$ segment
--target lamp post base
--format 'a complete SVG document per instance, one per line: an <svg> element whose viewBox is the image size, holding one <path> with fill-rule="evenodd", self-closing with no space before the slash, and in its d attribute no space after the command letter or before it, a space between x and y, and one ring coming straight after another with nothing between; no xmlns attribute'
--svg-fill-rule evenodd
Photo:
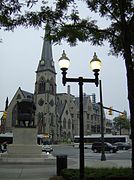
<svg viewBox="0 0 134 180"><path fill-rule="evenodd" d="M106 157L104 153L102 153L101 156L101 161L106 161Z"/></svg>

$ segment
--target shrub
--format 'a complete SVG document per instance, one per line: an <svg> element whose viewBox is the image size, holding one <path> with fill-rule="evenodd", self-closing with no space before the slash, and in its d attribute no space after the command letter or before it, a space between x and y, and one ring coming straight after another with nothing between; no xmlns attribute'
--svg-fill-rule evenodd
<svg viewBox="0 0 134 180"><path fill-rule="evenodd" d="M122 180L131 180L132 178L132 172L131 168L97 168L99 169L95 168L85 168L85 179L88 180L115 180L113 179ZM79 170L77 169L66 169L62 170L62 175L65 180L77 180L79 177Z"/></svg>

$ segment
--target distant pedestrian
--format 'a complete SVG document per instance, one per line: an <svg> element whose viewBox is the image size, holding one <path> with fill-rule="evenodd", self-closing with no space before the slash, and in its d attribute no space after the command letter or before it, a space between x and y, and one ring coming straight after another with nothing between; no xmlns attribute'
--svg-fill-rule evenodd
<svg viewBox="0 0 134 180"><path fill-rule="evenodd" d="M5 152L7 151L7 142L5 142L2 144L3 148L2 146L2 151Z"/></svg>
<svg viewBox="0 0 134 180"><path fill-rule="evenodd" d="M0 146L0 153L3 152L3 148L1 143Z"/></svg>

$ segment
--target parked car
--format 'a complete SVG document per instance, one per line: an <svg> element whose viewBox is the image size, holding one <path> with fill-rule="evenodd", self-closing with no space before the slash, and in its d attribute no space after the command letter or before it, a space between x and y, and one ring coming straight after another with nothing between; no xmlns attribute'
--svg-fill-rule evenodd
<svg viewBox="0 0 134 180"><path fill-rule="evenodd" d="M121 142L117 142L113 144L117 146L119 150L127 150L131 148L131 145L128 143Z"/></svg>
<svg viewBox="0 0 134 180"><path fill-rule="evenodd" d="M54 150L53 149L50 143L45 141L44 143L43 141L42 147L42 151L48 153L46 152L50 153Z"/></svg>
<svg viewBox="0 0 134 180"><path fill-rule="evenodd" d="M104 147L105 151L109 151L111 153L116 153L118 151L118 147L111 144L107 142L104 142L104 145L105 149ZM102 148L102 142L97 142L93 143L91 148L93 152L97 152L95 153L100 152L101 152Z"/></svg>

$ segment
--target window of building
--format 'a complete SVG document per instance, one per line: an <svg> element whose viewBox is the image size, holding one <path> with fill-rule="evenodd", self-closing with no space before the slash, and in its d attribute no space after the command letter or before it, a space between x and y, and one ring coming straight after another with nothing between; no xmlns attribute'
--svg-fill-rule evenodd
<svg viewBox="0 0 134 180"><path fill-rule="evenodd" d="M96 133L96 126L94 125L91 126L91 131L92 133Z"/></svg>
<svg viewBox="0 0 134 180"><path fill-rule="evenodd" d="M68 123L68 129L71 129L71 120L69 118Z"/></svg>
<svg viewBox="0 0 134 180"><path fill-rule="evenodd" d="M49 90L51 94L54 94L54 89L52 84L50 84Z"/></svg>
<svg viewBox="0 0 134 180"><path fill-rule="evenodd" d="M100 125L97 125L97 133L101 132L100 131Z"/></svg>
<svg viewBox="0 0 134 180"><path fill-rule="evenodd" d="M64 117L63 124L63 128L66 129L66 119Z"/></svg>
<svg viewBox="0 0 134 180"><path fill-rule="evenodd" d="M19 94L18 94L16 99L21 99L21 95Z"/></svg>
<svg viewBox="0 0 134 180"><path fill-rule="evenodd" d="M87 119L89 119L89 114L87 114Z"/></svg>
<svg viewBox="0 0 134 180"><path fill-rule="evenodd" d="M74 117L74 114L71 114L72 118Z"/></svg>
<svg viewBox="0 0 134 180"><path fill-rule="evenodd" d="M27 95L27 98L32 99L31 95Z"/></svg>
<svg viewBox="0 0 134 180"><path fill-rule="evenodd" d="M39 95L40 94L45 93L45 82L43 78L41 78L41 80L39 81L38 90Z"/></svg>
<svg viewBox="0 0 134 180"><path fill-rule="evenodd" d="M72 128L74 131L74 124L72 124Z"/></svg>

